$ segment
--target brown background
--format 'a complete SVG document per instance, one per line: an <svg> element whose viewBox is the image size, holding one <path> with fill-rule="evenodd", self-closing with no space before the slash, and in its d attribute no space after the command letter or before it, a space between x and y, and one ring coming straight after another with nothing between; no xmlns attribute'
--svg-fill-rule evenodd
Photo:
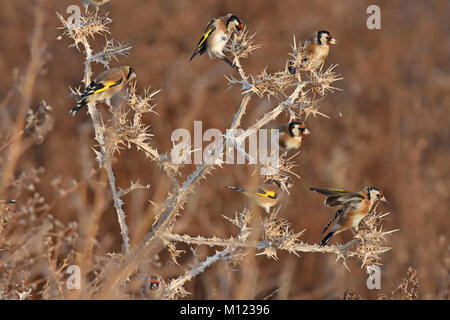
<svg viewBox="0 0 450 320"><path fill-rule="evenodd" d="M261 1L113 0L101 10L110 12L112 37L133 46L130 57L120 59L120 64L131 64L137 72L139 88L163 89L156 97L158 115L148 116L155 137L153 142L160 152L170 151L170 133L180 126L193 131L193 120L203 120L203 127L224 130L230 124L242 96L236 87L226 93L227 82L224 76L233 72L225 63L211 60L205 56L187 61L210 18L232 12L239 16L250 31L257 32L256 42L263 45L243 64L248 73L257 74L266 66L271 73L284 68L294 33L302 41L319 29L328 29L339 41L332 49L326 64L338 63L337 71L345 78L335 84L344 91L329 95L322 103L321 111L331 118L311 117L306 122L313 134L305 140L295 171L302 179L295 180L291 195L280 213L290 220L295 231L307 229L301 240L316 244L332 210L323 206L323 198L307 190L309 186L337 187L353 191L372 185L382 188L389 202L383 209L392 213L386 218L385 229L401 229L388 241L393 250L383 255L382 290L366 289L366 275L359 262L349 261L350 273L329 254L303 254L299 257L282 253L276 262L258 255L233 271L220 262L187 285L193 299L263 298L281 286L278 297L291 299L318 298L341 298L345 290L354 288L364 297L375 298L378 292L389 293L397 280L403 278L409 264L418 269L422 299L448 298L449 243L450 115L450 43L448 39L450 6L449 1ZM71 47L68 39L57 41L59 23L55 12L65 13L67 6L78 1L54 0L44 2L46 16L45 37L49 59L34 91L33 106L44 98L54 109L55 127L44 143L31 149L21 157L18 172L24 168L41 166L46 169L39 191L48 199L54 197L50 182L59 174L66 185L72 179L82 180L85 164L96 165L90 146L94 144L92 131L82 135L82 128L89 128L90 120L84 111L73 119L67 113L75 101L69 97L69 86L78 86L82 77L82 54ZM220 215L232 216L245 205L244 198L222 187L226 185L245 185L254 168L226 165L200 184L177 220L175 231L195 235L228 237L236 232ZM138 152L123 150L114 166L120 187L128 187L130 180L151 184L151 190L137 192L124 198L132 243L138 243L151 224L153 209L148 200L158 203L166 197L168 181L157 167ZM1 1L0 8L0 97L4 96L12 85L13 69L23 70L29 58L29 44L33 23L34 0ZM121 240L114 209L111 202L101 221L97 254L120 250ZM75 195L57 203L51 213L65 222L78 220ZM275 105L276 100L253 98L244 120L244 127ZM366 7L377 3L381 8L381 30L366 29ZM162 268L160 275L167 280L182 273L191 261L190 250L180 258L181 268L171 264ZM334 237L333 243L351 240L351 232ZM206 254L214 251L202 249L198 253ZM160 258L166 265L167 253ZM100 46L104 39L97 37Z"/></svg>

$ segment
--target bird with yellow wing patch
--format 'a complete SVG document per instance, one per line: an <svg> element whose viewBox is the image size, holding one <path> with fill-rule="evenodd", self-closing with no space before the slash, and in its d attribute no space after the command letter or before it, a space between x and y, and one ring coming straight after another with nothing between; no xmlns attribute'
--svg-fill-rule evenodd
<svg viewBox="0 0 450 320"><path fill-rule="evenodd" d="M197 54L201 55L206 52L211 59L219 59L224 61L238 71L238 67L231 62L225 55L223 51L232 34L235 32L243 29L243 25L240 19L235 15L230 13L224 16L213 18L208 24L191 57L190 58L190 62Z"/></svg>
<svg viewBox="0 0 450 320"><path fill-rule="evenodd" d="M229 186L225 187L233 190L244 193L252 202L258 206L263 208L268 213L270 213L270 209L275 206L279 203L282 192L280 184L277 181L273 180L269 182L271 183L261 184L256 188L252 188L248 190L238 187Z"/></svg>
<svg viewBox="0 0 450 320"><path fill-rule="evenodd" d="M113 68L104 71L97 76L79 97L77 101L77 105L68 112L73 116L82 108L89 103L99 101L103 101L110 105L110 99L122 90L128 83L136 78L136 72L129 66L123 66L119 67Z"/></svg>

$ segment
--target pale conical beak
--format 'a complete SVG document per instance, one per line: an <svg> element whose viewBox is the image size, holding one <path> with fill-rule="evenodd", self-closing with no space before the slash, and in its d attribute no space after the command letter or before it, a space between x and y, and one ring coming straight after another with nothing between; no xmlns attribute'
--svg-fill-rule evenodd
<svg viewBox="0 0 450 320"><path fill-rule="evenodd" d="M385 197L383 195L380 199L380 201L382 201L386 203L387 203L387 201Z"/></svg>
<svg viewBox="0 0 450 320"><path fill-rule="evenodd" d="M303 132L304 135L310 135L311 132L307 129L306 128Z"/></svg>

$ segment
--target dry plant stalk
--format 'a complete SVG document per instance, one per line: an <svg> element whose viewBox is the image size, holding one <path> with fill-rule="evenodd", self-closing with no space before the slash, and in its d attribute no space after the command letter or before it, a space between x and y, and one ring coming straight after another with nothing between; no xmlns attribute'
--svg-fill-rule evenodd
<svg viewBox="0 0 450 320"><path fill-rule="evenodd" d="M139 122L139 115L135 126L131 126L126 133L120 133L120 125L128 125L124 115L120 110L113 113L112 126L107 126L104 122L94 103L88 103L88 111L92 119L96 139L99 145L100 150L95 150L99 166L107 171L109 183L113 198L123 241L124 250L128 253L130 249L129 244L128 228L126 222L125 212L122 207L123 203L121 199L121 195L117 189L115 181L115 176L112 167L112 162L114 155L120 148L120 144L123 143L123 134L130 132L142 130L143 135L146 131ZM62 24L63 34L66 35L74 41L73 46L80 50L80 44L83 46L85 55L83 84L87 87L91 82L92 73L91 68L92 63L101 63L104 67L109 68L109 64L113 58L117 61L117 56L122 55L127 56L131 47L112 40L106 40L106 44L100 52L94 53L89 40L97 35L104 35L109 34L108 25L112 20L105 16L101 16L97 10L95 13L88 12L85 16L81 16L78 21L73 22L65 19L62 15L57 14ZM137 115L151 111L152 107L148 105L148 100L144 100L143 106L137 105L137 109L134 109ZM80 89L72 90L73 95L80 96ZM118 126L114 126L114 122L118 122ZM136 98L129 100L133 103Z"/></svg>

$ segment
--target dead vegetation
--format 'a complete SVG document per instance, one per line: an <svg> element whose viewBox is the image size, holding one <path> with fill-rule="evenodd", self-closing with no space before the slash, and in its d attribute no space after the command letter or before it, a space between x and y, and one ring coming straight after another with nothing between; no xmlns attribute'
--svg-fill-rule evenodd
<svg viewBox="0 0 450 320"><path fill-rule="evenodd" d="M393 291L389 295L383 294L378 294L378 300L416 300L420 299L419 290L419 283L416 270L410 266L406 273L406 278L402 279L399 284L397 284ZM344 293L343 300L362 300L361 296L354 290L348 290Z"/></svg>

